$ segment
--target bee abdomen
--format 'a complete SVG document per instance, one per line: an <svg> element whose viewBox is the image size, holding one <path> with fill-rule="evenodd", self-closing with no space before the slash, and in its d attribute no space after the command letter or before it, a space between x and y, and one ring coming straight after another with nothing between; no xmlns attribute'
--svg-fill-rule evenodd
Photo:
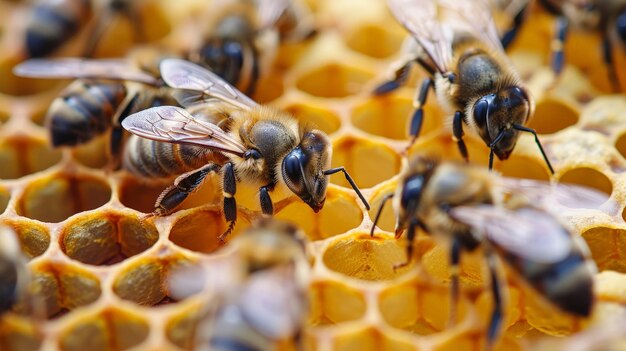
<svg viewBox="0 0 626 351"><path fill-rule="evenodd" d="M66 0L64 1L41 1L34 6L34 11L26 30L26 47L27 52L30 57L41 57L46 56L58 49L64 42L76 33L82 23L88 15L91 9L89 0Z"/></svg>
<svg viewBox="0 0 626 351"><path fill-rule="evenodd" d="M127 92L125 86L121 83L102 83L92 84L79 81L70 86L64 96L56 99L53 103L46 118L53 146L59 146L63 145L72 146L84 143L107 130L111 125L112 119L125 97Z"/></svg>
<svg viewBox="0 0 626 351"><path fill-rule="evenodd" d="M214 153L209 149L200 146L184 145L156 141L139 137L132 135L128 142L124 154L124 167L134 174L146 177L159 178L169 177L196 169L213 160Z"/></svg>

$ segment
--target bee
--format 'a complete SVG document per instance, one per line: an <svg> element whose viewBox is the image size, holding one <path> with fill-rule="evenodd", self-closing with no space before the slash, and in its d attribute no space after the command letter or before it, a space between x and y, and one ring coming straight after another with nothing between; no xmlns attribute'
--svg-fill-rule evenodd
<svg viewBox="0 0 626 351"><path fill-rule="evenodd" d="M330 168L332 149L328 136L319 130L300 125L297 119L285 112L275 108L258 104L213 73L196 64L180 59L165 59L160 64L162 77L168 86L177 90L177 97L182 106L202 106L202 112L218 122L212 123L196 118L186 109L174 106L160 106L141 111L129 116L122 121L122 126L130 132L146 139L128 145L124 164L147 177L164 177L184 171L171 186L165 189L156 201L154 215L163 215L169 213L185 199L204 179L209 173L218 172L222 177L224 215L229 224L227 231L219 239L223 239L233 229L237 215L235 196L237 182L259 185L259 197L262 213L267 216L273 215L273 204L269 194L277 187L291 192L296 195L316 212L322 209L325 201L329 175L342 172L367 209L369 205L344 167ZM154 145L153 141L172 143Z"/></svg>
<svg viewBox="0 0 626 351"><path fill-rule="evenodd" d="M111 130L110 147L110 167L117 167L123 136L123 129L120 124L125 117L134 112L150 107L176 103L169 90L158 76L135 67L128 60L63 58L61 59L30 59L13 68L16 75L39 78L79 78L69 85L51 104L45 117L45 124L50 134L51 143L55 147L67 146L72 147L86 143Z"/></svg>
<svg viewBox="0 0 626 351"><path fill-rule="evenodd" d="M24 48L28 57L39 58L52 54L84 28L93 16L93 12L98 12L95 25L87 42L82 56L92 57L112 18L117 15L122 15L128 17L130 22L134 27L134 31L138 39L142 41L146 37L141 25L142 21L139 12L139 6L131 0L105 0L101 6L95 9L91 0L39 0L33 4L31 14L26 22L24 37Z"/></svg>
<svg viewBox="0 0 626 351"><path fill-rule="evenodd" d="M296 227L288 223L271 220L261 220L232 241L229 247L233 254L228 276L221 275L227 282L216 282L218 274L211 275L211 281L215 294L211 296L202 312L193 338L196 350L275 350L278 343L293 342L297 347L301 342L301 333L308 308L307 290L309 278L309 265L307 260L304 236ZM190 279L196 280L199 278L184 274L169 281L172 287L182 291L181 284L189 284Z"/></svg>
<svg viewBox="0 0 626 351"><path fill-rule="evenodd" d="M440 103L452 115L452 132L462 157L468 161L468 152L463 139L465 126L480 137L490 149L489 168L492 169L494 153L500 160L508 159L514 148L521 132L531 133L551 173L553 169L534 130L525 126L534 111L534 101L507 57L500 43L487 0L468 1L442 0L389 0L388 5L395 17L410 33L417 45L412 46L414 52L397 72L395 78L378 86L374 91L375 95L385 94L397 88L406 80L412 64L417 62L429 73L429 77L424 80L414 101L415 110L410 123L411 146L419 134L424 114L423 109L429 90L433 88Z"/></svg>
<svg viewBox="0 0 626 351"><path fill-rule="evenodd" d="M556 28L552 45L551 64L553 71L557 74L561 73L565 62L565 57L563 49L569 28L590 33L597 33L603 38L602 49L603 58L608 68L608 77L615 91L620 91L620 84L617 74L613 54L615 47L625 50L626 40L626 1L622 0L538 0L539 4L548 12L556 17ZM514 18L511 28L503 34L502 41L505 48L514 40L526 17L530 7L531 0L500 0L495 2L495 6Z"/></svg>
<svg viewBox="0 0 626 351"><path fill-rule="evenodd" d="M603 208L606 197L587 188L561 184L557 186L539 181L501 177L479 166L450 162L441 162L419 156L410 161L401 173L395 193L386 196L377 213L371 233L379 219L385 202L392 198L396 220L395 235L398 239L406 230L408 243L406 250L408 260L394 267L408 266L413 254L413 243L418 229L434 237L451 243L450 262L452 307L451 320L455 319L459 290L459 269L461 253L481 247L485 254L490 274L491 289L494 297L494 307L487 331L487 343L489 347L495 340L501 326L503 309L502 294L502 283L497 274L497 256L506 263L524 281L551 303L565 312L579 316L589 316L593 305L593 274L597 270L586 245L582 239L574 236L558 218L569 208Z"/></svg>
<svg viewBox="0 0 626 351"><path fill-rule="evenodd" d="M235 86L248 95L252 95L261 73L267 71L280 41L299 41L309 37L314 30L309 9L300 1L278 0L243 0L237 1L230 0L217 2L211 6L213 20L208 27L200 42L189 52L189 60L197 63L208 68L230 84Z"/></svg>
<svg viewBox="0 0 626 351"><path fill-rule="evenodd" d="M28 285L31 278L26 266L26 260L23 256L16 236L14 231L5 226L0 226L0 316L12 309L22 297L28 294Z"/></svg>

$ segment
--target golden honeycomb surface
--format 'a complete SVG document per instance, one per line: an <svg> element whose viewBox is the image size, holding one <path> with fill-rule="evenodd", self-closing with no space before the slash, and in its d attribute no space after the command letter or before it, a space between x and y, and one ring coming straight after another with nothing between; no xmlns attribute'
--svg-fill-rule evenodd
<svg viewBox="0 0 626 351"><path fill-rule="evenodd" d="M345 166L373 207L367 212L341 175L332 177L324 209L316 214L295 197L276 196L276 217L297 223L308 236L311 259L310 310L304 337L310 350L420 350L480 350L484 344L484 331L492 304L480 251L462 256L460 313L457 324L448 327L449 301L448 248L421 234L416 242L419 262L394 272L393 264L404 260L406 241L393 239L393 210L386 208L374 237L368 234L381 198L394 189L408 139L407 130L415 88L425 73L416 68L406 86L387 96L372 97L371 90L390 76L407 33L392 19L383 0L309 0L320 32L307 42L282 44L270 71L263 76L254 99L286 109L301 120L315 124L330 135L334 147L332 166ZM149 182L124 171L106 172L106 136L75 149L53 149L42 121L49 104L68 82L20 78L10 74L13 66L25 59L19 48L20 34L29 3L4 0L0 2L0 48L0 222L16 230L34 280L35 296L44 302L46 317L33 323L24 312L26 300L0 319L0 350L189 350L201 294L178 300L169 291L167 281L170 271L181 265L197 263L216 264L227 258L217 238L225 229L216 177L209 178L173 215L142 221L166 183ZM600 272L595 277L596 305L591 319L571 318L548 305L520 279L504 269L507 284L504 329L496 350L532 350L537 342L567 336L621 313L626 302L626 143L626 97L611 93L596 34L572 33L565 46L567 65L556 85L547 63L554 18L535 8L509 54L535 96L536 112L530 126L537 130L556 171L553 179L595 188L620 205L612 214L589 209L568 217L573 228L587 243ZM211 1L147 1L142 11L150 45L179 50L202 25L203 15L211 11ZM431 95L425 109L427 117L420 137L407 154L430 153L445 159L460 159L444 115ZM550 177L531 136L523 135L509 161L495 163L495 169L508 176L546 180ZM113 21L95 54L99 57L124 56L135 47L130 23L121 19ZM243 186L237 196L241 214L233 236L244 230L259 211L254 189ZM479 139L466 137L471 161L487 166L488 150ZM85 29L54 56L74 56L90 33ZM616 55L617 67L625 67L625 55ZM626 83L626 69L618 71L621 81Z"/></svg>

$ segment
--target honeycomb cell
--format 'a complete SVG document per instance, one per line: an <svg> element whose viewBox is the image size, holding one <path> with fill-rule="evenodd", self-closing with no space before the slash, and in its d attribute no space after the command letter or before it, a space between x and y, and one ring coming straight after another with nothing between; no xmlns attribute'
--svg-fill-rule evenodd
<svg viewBox="0 0 626 351"><path fill-rule="evenodd" d="M365 24L354 29L346 35L346 43L348 47L356 51L371 57L379 59L387 58L397 52L400 48L404 39L402 33L396 31L392 31L389 27L375 24Z"/></svg>
<svg viewBox="0 0 626 351"><path fill-rule="evenodd" d="M142 343L148 337L149 331L149 323L137 314L117 309L109 309L95 315L83 315L75 319L64 329L59 337L59 345L61 350L66 351L90 350L95 351L100 350L104 351L111 350L127 350Z"/></svg>
<svg viewBox="0 0 626 351"><path fill-rule="evenodd" d="M42 342L42 336L36 329L32 322L28 320L13 318L9 316L4 316L0 322L0 349L7 351L35 351L39 350Z"/></svg>
<svg viewBox="0 0 626 351"><path fill-rule="evenodd" d="M101 169L107 165L107 163L110 159L108 152L110 145L110 136L107 134L95 138L89 142L73 148L72 153L73 157L81 164L94 169Z"/></svg>
<svg viewBox="0 0 626 351"><path fill-rule="evenodd" d="M50 236L47 228L37 222L21 218L22 219L6 219L1 222L13 228L19 239L22 250L30 259L41 255L48 249L50 242Z"/></svg>
<svg viewBox="0 0 626 351"><path fill-rule="evenodd" d="M547 167L543 159L537 160L514 155L504 162L500 162L496 163L494 168L501 172L503 176L519 178L535 179L536 180L548 181L550 177Z"/></svg>
<svg viewBox="0 0 626 351"><path fill-rule="evenodd" d="M393 232L395 228L395 216L393 208L390 200L388 200L384 206L383 210L376 226L385 231ZM369 212L370 218L374 221L377 213L382 203L384 197L395 192L395 183L378 190L369 201L371 208Z"/></svg>
<svg viewBox="0 0 626 351"><path fill-rule="evenodd" d="M111 189L108 184L101 179L85 175L74 175L57 173L49 176L39 178L28 184L17 204L17 214L45 222L60 222L79 212L92 210L101 206L108 202L111 196Z"/></svg>
<svg viewBox="0 0 626 351"><path fill-rule="evenodd" d="M159 236L157 230L151 222L141 220L137 217L116 215L116 214L97 213L84 215L76 218L64 226L59 237L60 245L63 252L71 258L84 263L97 265L108 264L113 264L140 253L148 249L157 241Z"/></svg>
<svg viewBox="0 0 626 351"><path fill-rule="evenodd" d="M408 270L408 267L394 269L393 264L405 262L405 251L399 241L379 236L370 237L368 232L338 238L331 243L324 253L323 258L323 262L329 269L348 276L359 279L373 281L390 280L400 275Z"/></svg>
<svg viewBox="0 0 626 351"><path fill-rule="evenodd" d="M296 82L296 87L301 90L314 96L329 98L342 98L359 93L366 82L373 78L373 73L365 70L338 63L330 63L304 74Z"/></svg>
<svg viewBox="0 0 626 351"><path fill-rule="evenodd" d="M185 215L176 221L174 225L170 231L169 238L172 242L181 247L194 251L204 253L210 253L222 247L223 243L218 238L227 230L228 225L221 211L199 210ZM245 221L240 219L235 226L235 228L228 238L231 238L241 231L243 225L245 225Z"/></svg>
<svg viewBox="0 0 626 351"><path fill-rule="evenodd" d="M444 341L439 347L435 348L436 351L465 351L482 350L486 349L484 337L483 338L479 332L468 332L466 333L462 333ZM522 347L514 338L504 337L495 341L495 345L491 348L495 351L519 351L524 349Z"/></svg>
<svg viewBox="0 0 626 351"><path fill-rule="evenodd" d="M368 133L392 139L401 140L408 140L409 136L409 127L410 121L415 110L411 98L392 94L370 99L362 105L356 107L352 112L352 124L356 127ZM435 104L426 104L424 107L424 119L420 135L424 135L430 132L441 128L444 114Z"/></svg>
<svg viewBox="0 0 626 351"><path fill-rule="evenodd" d="M321 130L327 134L332 134L340 128L341 122L338 116L331 111L308 103L296 103L286 107L284 110L292 114L300 121L305 123L305 125L310 125Z"/></svg>
<svg viewBox="0 0 626 351"><path fill-rule="evenodd" d="M333 151L332 166L335 167L344 166L356 183L361 189L371 187L383 181L392 177L399 172L401 161L400 156L392 149L385 145L369 141L361 138L348 137L344 137L335 141L333 146L334 152ZM342 174L336 174L330 178L332 183L346 187L351 187Z"/></svg>
<svg viewBox="0 0 626 351"><path fill-rule="evenodd" d="M416 347L406 342L393 339L373 328L369 328L356 331L342 333L335 337L332 350L339 351L349 351L353 350L372 351L413 351L417 350Z"/></svg>
<svg viewBox="0 0 626 351"><path fill-rule="evenodd" d="M587 167L581 167L569 170L560 177L559 181L563 183L569 183L584 186L598 190L606 194L608 198L612 192L613 187L611 181L607 176L595 169Z"/></svg>
<svg viewBox="0 0 626 351"><path fill-rule="evenodd" d="M37 303L42 303L47 318L52 318L57 317L67 311L62 305L61 289L56 274L47 267L34 267L32 278L32 290L34 293L34 298L37 299ZM24 301L23 304L27 310L30 303L30 301Z"/></svg>
<svg viewBox="0 0 626 351"><path fill-rule="evenodd" d="M190 308L185 308L182 312L177 314L167 323L165 332L169 341L175 345L185 350L192 349L192 345L194 330L198 321L198 315L202 307L196 304L195 304Z"/></svg>
<svg viewBox="0 0 626 351"><path fill-rule="evenodd" d="M579 118L579 111L573 106L565 101L559 99L547 97L539 101L537 104L534 116L530 119L528 126L536 130L540 134L552 134L564 129L577 123Z"/></svg>
<svg viewBox="0 0 626 351"><path fill-rule="evenodd" d="M309 240L318 240L330 237L347 231L358 226L361 222L363 218L363 214L353 198L344 192L331 188L328 192L323 209L316 215L308 205L299 200L294 201L277 213L276 218L282 219L294 223L304 230Z"/></svg>
<svg viewBox="0 0 626 351"><path fill-rule="evenodd" d="M263 76L258 80L253 97L253 99L259 103L264 104L272 101L284 94L284 88L283 81L278 74L269 74Z"/></svg>
<svg viewBox="0 0 626 351"><path fill-rule="evenodd" d="M593 258L600 271L611 270L626 273L626 246L626 230L622 229L601 226L589 229L583 232L582 236L585 240L591 252Z"/></svg>
<svg viewBox="0 0 626 351"><path fill-rule="evenodd" d="M626 158L626 133L625 133L621 135L620 135L616 141L615 144L615 146L617 150L623 158Z"/></svg>
<svg viewBox="0 0 626 351"><path fill-rule="evenodd" d="M4 212L6 209L11 198L11 194L8 189L1 187L0 188L0 214Z"/></svg>
<svg viewBox="0 0 626 351"><path fill-rule="evenodd" d="M162 181L154 181L150 182L134 177L125 177L122 182L119 189L119 194L120 202L125 206L144 213L149 213L153 211L155 202L158 197L171 182L170 180Z"/></svg>
<svg viewBox="0 0 626 351"><path fill-rule="evenodd" d="M357 320L363 317L366 311L366 304L365 299L362 293L352 288L340 283L332 281L325 281L313 284L310 289L310 296L311 310L309 319L309 323L315 326L319 325L336 324L348 321Z"/></svg>
<svg viewBox="0 0 626 351"><path fill-rule="evenodd" d="M59 287L61 304L64 309L71 310L77 307L88 305L97 300L101 294L101 290L99 278L94 275L87 270L73 266L65 265L55 265L49 267L51 273L55 274Z"/></svg>
<svg viewBox="0 0 626 351"><path fill-rule="evenodd" d="M50 147L45 141L23 137L15 137L3 140L0 144L0 162L3 166L0 170L0 179L15 179L47 169L61 160L61 151Z"/></svg>

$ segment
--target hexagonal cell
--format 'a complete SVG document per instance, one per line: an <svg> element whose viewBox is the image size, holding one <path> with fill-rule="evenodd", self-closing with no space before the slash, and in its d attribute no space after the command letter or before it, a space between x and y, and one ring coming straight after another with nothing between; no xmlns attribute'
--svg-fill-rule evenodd
<svg viewBox="0 0 626 351"><path fill-rule="evenodd" d="M151 247L158 240L159 234L151 222L135 217L100 212L84 215L76 218L64 226L59 237L60 245L63 252L71 258L84 263L97 265L108 264L113 264L140 253Z"/></svg>
<svg viewBox="0 0 626 351"><path fill-rule="evenodd" d="M324 281L312 284L310 288L310 296L311 311L309 315L309 324L316 326L319 325L336 324L347 321L358 320L364 316L367 308L365 298L361 292L341 283L332 281Z"/></svg>
<svg viewBox="0 0 626 351"><path fill-rule="evenodd" d="M328 134L331 134L340 128L341 122L338 116L331 111L308 103L294 103L283 109L295 116L298 120L315 128L319 129Z"/></svg>
<svg viewBox="0 0 626 351"><path fill-rule="evenodd" d="M343 233L358 226L361 222L363 218L363 214L355 201L360 201L354 199L344 192L331 188L327 193L326 201L323 208L319 213L315 214L311 208L303 202L297 199L282 209L276 214L276 218L282 219L297 224L306 234L309 240L319 240Z"/></svg>
<svg viewBox="0 0 626 351"><path fill-rule="evenodd" d="M579 111L569 103L560 99L547 97L539 101L536 107L535 114L528 123L528 127L535 129L540 134L552 134L564 129L577 123L579 118Z"/></svg>
<svg viewBox="0 0 626 351"><path fill-rule="evenodd" d="M72 148L72 156L81 164L91 168L100 169L106 166L109 159L108 152L110 145L110 136L107 134L100 136L93 139L89 142Z"/></svg>
<svg viewBox="0 0 626 351"><path fill-rule="evenodd" d="M367 328L360 330L341 333L335 337L333 341L332 350L337 351L349 351L353 350L372 351L388 351L392 350L397 351L416 351L418 348L407 342L394 339L374 328Z"/></svg>
<svg viewBox="0 0 626 351"><path fill-rule="evenodd" d="M35 282L33 291L37 291L34 298L42 299L47 301L46 305L53 308L46 311L49 316L54 316L63 311L73 310L78 307L88 305L96 301L101 296L101 288L99 278L87 270L76 266L58 263L40 266L35 271Z"/></svg>
<svg viewBox="0 0 626 351"><path fill-rule="evenodd" d="M533 179L538 180L548 181L550 177L547 168L543 159L539 160L532 159L520 156L513 155L505 162L496 162L494 168L502 173L502 175L509 177Z"/></svg>
<svg viewBox="0 0 626 351"><path fill-rule="evenodd" d="M283 95L284 91L284 86L282 78L283 74L276 72L271 72L268 74L263 75L258 81L253 95L253 99L259 103L264 104L272 101Z"/></svg>
<svg viewBox="0 0 626 351"><path fill-rule="evenodd" d="M366 82L373 78L374 74L368 71L339 63L328 63L323 66L304 74L296 80L296 86L297 88L309 94L320 97L329 98L341 98L356 94L361 91Z"/></svg>
<svg viewBox="0 0 626 351"><path fill-rule="evenodd" d="M455 335L453 337L444 339L442 343L433 350L440 351L470 351L487 349L485 342L484 334L477 332L468 332ZM497 351L520 351L524 350L518 341L513 338L507 337L502 337L495 341L492 350Z"/></svg>
<svg viewBox="0 0 626 351"><path fill-rule="evenodd" d="M186 308L178 313L167 322L165 333L169 341L175 345L185 350L193 348L193 339L195 330L198 323L199 312L201 311L202 306L195 304L190 308Z"/></svg>
<svg viewBox="0 0 626 351"><path fill-rule="evenodd" d="M169 238L172 242L179 246L193 251L205 253L210 253L225 245L217 239L221 235L227 230L228 225L221 211L197 210L185 215L177 220L170 231ZM247 224L241 215L238 220L232 233L226 239L230 239L238 234Z"/></svg>
<svg viewBox="0 0 626 351"><path fill-rule="evenodd" d="M0 179L15 179L47 169L61 160L61 151L50 147L47 143L42 140L33 139L24 137L15 137L3 140L0 144L0 163L4 165L0 170Z"/></svg>
<svg viewBox="0 0 626 351"><path fill-rule="evenodd" d="M349 48L361 53L374 58L381 59L391 56L399 50L404 39L402 33L390 30L390 27L376 24L365 24L355 28L346 35L346 42Z"/></svg>
<svg viewBox="0 0 626 351"><path fill-rule="evenodd" d="M165 188L171 184L171 180L147 182L141 178L135 177L125 177L122 181L118 192L120 201L123 205L138 211L145 213L151 213L154 209L155 201Z"/></svg>
<svg viewBox="0 0 626 351"><path fill-rule="evenodd" d="M383 198L388 195L394 193L395 189L395 184L389 185L391 186L386 186L382 189L378 189L369 200L371 208L369 212L369 216L373 222L382 203ZM384 207L380 217L377 224L376 223L377 227L385 231L392 232L395 230L395 223L396 221L394 211L390 200L388 200Z"/></svg>
<svg viewBox="0 0 626 351"><path fill-rule="evenodd" d="M593 258L600 271L611 270L626 273L626 262L623 257L626 257L626 230L622 229L612 228L600 226L586 230L582 235L586 242L591 252Z"/></svg>
<svg viewBox="0 0 626 351"><path fill-rule="evenodd" d="M31 320L12 318L12 316L4 315L0 323L0 349L7 351L35 351L39 350L43 340L43 337L32 322Z"/></svg>
<svg viewBox="0 0 626 351"><path fill-rule="evenodd" d="M142 257L135 260L121 269L115 278L113 284L113 292L122 299L134 302L141 305L154 306L161 303L162 301L173 302L168 295L167 290L167 279L169 266L177 263L158 260L152 257Z"/></svg>
<svg viewBox="0 0 626 351"><path fill-rule="evenodd" d="M410 267L406 267L394 270L393 264L405 262L405 250L399 241L378 236L370 237L369 233L361 233L335 239L324 252L323 259L324 264L330 269L337 272L354 278L373 281L390 280L398 276L407 271Z"/></svg>
<svg viewBox="0 0 626 351"><path fill-rule="evenodd" d="M5 187L0 187L0 214L4 212L6 209L11 198L11 194L8 189L4 188Z"/></svg>
<svg viewBox="0 0 626 351"><path fill-rule="evenodd" d="M111 196L111 189L108 183L98 178L85 175L74 175L59 173L39 178L28 184L17 204L16 210L19 215L45 222L60 222L79 212L92 210L101 206L108 202Z"/></svg>
<svg viewBox="0 0 626 351"><path fill-rule="evenodd" d="M63 329L59 337L59 346L61 350L66 351L91 350L94 351L100 350L104 351L109 350L127 350L142 343L148 336L150 327L147 321L142 317L137 314L118 309L109 309L94 315L84 315L74 320Z"/></svg>
<svg viewBox="0 0 626 351"><path fill-rule="evenodd" d="M418 238L416 253L419 258L421 253L421 262L422 266L430 276L435 278L441 282L450 282L450 269L449 265L451 253L451 249L449 243L440 244L430 237L425 237L421 232L417 234L423 236ZM471 252L465 251L461 253L460 271L459 276L461 289L472 290L482 290L488 280L486 274L484 252L479 248Z"/></svg>
<svg viewBox="0 0 626 351"><path fill-rule="evenodd" d="M559 182L575 184L598 190L606 194L607 194L607 200L612 192L613 186L609 178L598 170L588 167L582 167L569 170L559 177Z"/></svg>
<svg viewBox="0 0 626 351"><path fill-rule="evenodd" d="M401 163L401 158L394 150L385 145L373 142L362 138L347 137L343 137L333 142L333 151L332 166L335 167L344 166L356 183L361 189L368 188L394 176L399 172ZM332 183L346 187L351 187L342 174L336 174L330 178Z"/></svg>
<svg viewBox="0 0 626 351"><path fill-rule="evenodd" d="M50 242L50 235L47 228L37 222L21 218L19 219L5 219L0 222L13 228L19 239L22 250L29 258L31 258L39 256L45 252L49 246Z"/></svg>
<svg viewBox="0 0 626 351"><path fill-rule="evenodd" d="M356 107L352 112L352 122L354 126L368 133L392 139L401 140L408 140L409 136L409 127L410 121L415 110L411 98L391 94L370 99L362 105ZM424 118L420 135L425 135L434 130L440 129L443 126L444 114L434 103L424 105Z"/></svg>

